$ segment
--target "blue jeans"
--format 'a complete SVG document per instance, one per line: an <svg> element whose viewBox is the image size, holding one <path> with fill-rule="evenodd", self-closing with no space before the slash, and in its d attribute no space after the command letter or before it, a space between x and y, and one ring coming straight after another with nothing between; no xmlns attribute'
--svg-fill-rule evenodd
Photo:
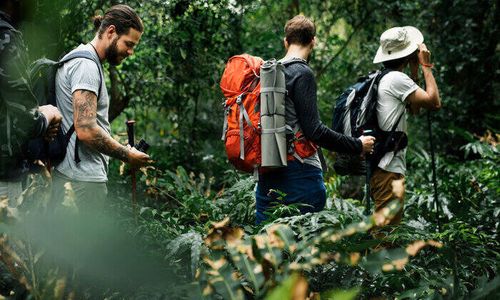
<svg viewBox="0 0 500 300"><path fill-rule="evenodd" d="M270 189L278 190L286 194L283 200L283 204L307 204L307 206L298 206L302 214L321 211L324 207L326 202L326 189L323 180L322 170L309 164L304 164L297 161L289 161L287 167L259 175L259 180L256 192L256 223L258 224L265 220L267 216L264 213L280 195L275 192L269 192Z"/></svg>

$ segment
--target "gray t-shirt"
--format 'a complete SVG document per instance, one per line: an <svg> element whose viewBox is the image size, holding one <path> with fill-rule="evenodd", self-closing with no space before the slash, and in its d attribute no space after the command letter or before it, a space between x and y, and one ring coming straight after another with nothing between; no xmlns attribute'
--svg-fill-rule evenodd
<svg viewBox="0 0 500 300"><path fill-rule="evenodd" d="M380 128L385 131L390 131L401 114L404 113L400 120L396 130L407 132L406 110L407 98L412 92L418 89L418 85L410 78L405 73L394 71L385 75L381 80L379 84L378 91L377 116ZM386 153L379 163L378 167L387 171L404 175L406 171L406 162L405 157L406 153L406 149L398 151L396 155L392 152Z"/></svg>
<svg viewBox="0 0 500 300"><path fill-rule="evenodd" d="M101 64L97 65L95 61L84 58L76 58L63 65L57 72L56 77L56 91L57 105L63 117L62 128L67 132L74 122L73 115L73 107L72 94L77 90L87 90L99 95L97 103L97 124L108 133L110 133L110 125L108 120L109 100L108 93L105 85L104 72ZM73 134L68 145L66 156L62 162L56 166L56 170L73 180L91 182L106 182L109 157L88 147L80 141L78 147L79 155L81 162L75 163L75 146L76 134ZM79 46L71 52L84 50L89 52L99 61L97 54L92 45L87 44Z"/></svg>

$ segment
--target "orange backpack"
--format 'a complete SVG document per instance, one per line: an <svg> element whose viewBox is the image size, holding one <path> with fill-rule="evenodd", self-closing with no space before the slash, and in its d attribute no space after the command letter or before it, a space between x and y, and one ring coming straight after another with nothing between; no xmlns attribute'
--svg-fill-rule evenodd
<svg viewBox="0 0 500 300"><path fill-rule="evenodd" d="M228 159L238 170L251 173L257 171L265 171L260 167L261 163L261 138L260 115L260 67L264 62L261 58L252 56L247 54L233 56L229 59L221 79L220 87L225 97L224 108L225 118L222 139L225 143L225 147ZM318 147L313 143L305 138L300 130L294 130L290 129L290 133L295 137L291 141L288 153L288 160L298 159L301 160L312 155L316 152Z"/></svg>

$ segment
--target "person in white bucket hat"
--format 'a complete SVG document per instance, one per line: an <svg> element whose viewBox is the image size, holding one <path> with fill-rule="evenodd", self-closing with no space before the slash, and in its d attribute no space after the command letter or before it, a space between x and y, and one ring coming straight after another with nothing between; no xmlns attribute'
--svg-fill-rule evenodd
<svg viewBox="0 0 500 300"><path fill-rule="evenodd" d="M397 122L396 131L407 133L406 111L407 107L412 113L418 113L420 109L437 110L441 108L441 103L438 88L432 72L433 65L430 59L431 53L423 42L424 38L422 34L417 28L410 26L390 28L380 36L380 45L372 63L382 63L386 69L392 70L380 79L376 112L379 126L383 131L390 131ZM405 153L407 149L403 149L396 152L389 152L384 155L373 171L370 183L370 191L375 203L375 212L381 209L396 197L401 203L402 208L404 203L404 179L406 171ZM425 80L425 90L419 87L414 81L418 81L419 66L420 66ZM399 224L403 215L403 208L389 224ZM403 72L409 68L409 76Z"/></svg>
<svg viewBox="0 0 500 300"><path fill-rule="evenodd" d="M422 33L417 28L410 26L403 27L395 27L388 30L383 33L380 38L380 46L372 63L381 63L385 61L393 60L406 57L415 52L423 42L424 40Z"/></svg>

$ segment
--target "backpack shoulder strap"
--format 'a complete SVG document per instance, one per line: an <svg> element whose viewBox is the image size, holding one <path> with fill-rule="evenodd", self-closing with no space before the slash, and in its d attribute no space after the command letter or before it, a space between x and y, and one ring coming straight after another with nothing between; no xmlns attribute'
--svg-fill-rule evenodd
<svg viewBox="0 0 500 300"><path fill-rule="evenodd" d="M101 69L100 64L90 52L82 50L83 51L76 51L71 53L62 59L58 63L58 68L70 61L77 58L82 58L90 60L96 63L98 70L100 78L101 83L99 86L97 97L97 101L99 98L101 93L102 79L102 73ZM79 146L79 141L77 136L75 143L75 150L74 159L77 164L81 161L78 150ZM69 143L70 136L76 131L73 123L66 134L66 143Z"/></svg>
<svg viewBox="0 0 500 300"><path fill-rule="evenodd" d="M59 61L59 63L63 64L73 59L78 58L85 58L93 61L97 63L96 64L98 63L93 55L88 51L83 50L79 50L71 53Z"/></svg>
<svg viewBox="0 0 500 300"><path fill-rule="evenodd" d="M404 109L396 121L393 125L393 127L391 129L391 133L396 131L396 129L398 125L400 122L400 121L405 113L405 111Z"/></svg>
<svg viewBox="0 0 500 300"><path fill-rule="evenodd" d="M378 71L379 73L376 78L375 81L377 82L375 82L378 86L378 84L383 77L394 70L386 68L381 69L383 70Z"/></svg>
<svg viewBox="0 0 500 300"><path fill-rule="evenodd" d="M376 79L378 84L382 78L384 76L394 70L387 68L383 68L380 72L380 73ZM400 121L405 113L405 110L403 110L401 114L399 116L396 121L393 125L390 132L393 133L395 132L397 127L400 122Z"/></svg>
<svg viewBox="0 0 500 300"><path fill-rule="evenodd" d="M82 50L80 51L76 51L71 53L62 59L58 62L58 67L60 67L66 63L74 59L78 58L82 58L90 60L96 63L101 81L102 81L102 73L100 65L101 63L95 59L95 58L91 53L87 51ZM101 93L101 88L102 82L100 83L97 98L98 100Z"/></svg>

